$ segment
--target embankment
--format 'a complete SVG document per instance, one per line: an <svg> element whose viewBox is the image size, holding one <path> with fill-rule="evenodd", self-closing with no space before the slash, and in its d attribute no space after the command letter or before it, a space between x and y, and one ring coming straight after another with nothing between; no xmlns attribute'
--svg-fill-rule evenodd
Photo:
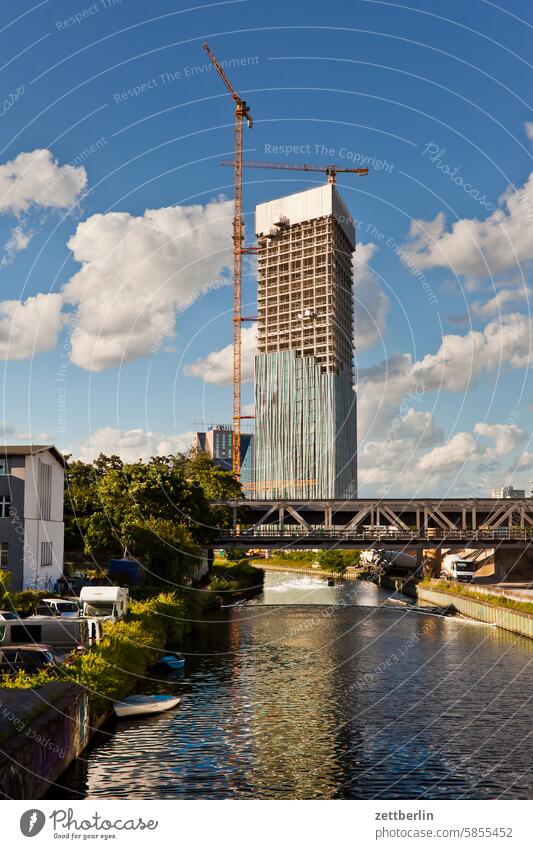
<svg viewBox="0 0 533 849"><path fill-rule="evenodd" d="M85 748L90 738L88 697L86 691L81 686L59 682L53 682L35 690L0 689L0 797L14 799L38 799Z"/></svg>
<svg viewBox="0 0 533 849"><path fill-rule="evenodd" d="M463 589L443 588L440 584L436 586L431 584L418 584L417 589L417 596L419 600L443 607L448 607L452 605L455 610L463 615L473 619L491 624L526 637L533 638L533 613L519 608L526 607L518 602L514 603L510 600L491 596L486 595L487 601L477 597L475 593Z"/></svg>

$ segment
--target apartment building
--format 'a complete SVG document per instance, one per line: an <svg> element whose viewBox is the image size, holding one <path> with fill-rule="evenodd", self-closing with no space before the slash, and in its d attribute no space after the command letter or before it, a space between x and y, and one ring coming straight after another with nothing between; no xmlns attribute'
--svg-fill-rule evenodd
<svg viewBox="0 0 533 849"><path fill-rule="evenodd" d="M57 578L63 574L64 530L63 504L64 500L64 459L54 446L17 445L0 447L0 568L11 572L11 589L17 591L23 589L53 589Z"/></svg>

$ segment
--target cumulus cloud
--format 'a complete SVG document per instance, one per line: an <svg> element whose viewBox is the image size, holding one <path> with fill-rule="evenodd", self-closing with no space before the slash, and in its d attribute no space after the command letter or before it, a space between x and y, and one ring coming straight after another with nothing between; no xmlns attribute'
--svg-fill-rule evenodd
<svg viewBox="0 0 533 849"><path fill-rule="evenodd" d="M6 360L16 360L25 359L37 354L51 350L56 346L59 333L63 324L61 312L62 297L57 294L37 294L23 302L16 300L0 301L0 358Z"/></svg>
<svg viewBox="0 0 533 849"><path fill-rule="evenodd" d="M205 383L216 384L230 384L233 378L233 343L198 359L184 367L184 372L187 376L201 378ZM257 324L243 328L241 335L242 346L241 351L241 376L243 382L253 380L254 374L254 359L257 352Z"/></svg>
<svg viewBox="0 0 533 849"><path fill-rule="evenodd" d="M418 460L418 467L421 471L444 472L456 472L469 460L473 459L476 451L476 442L470 434L464 432L460 432L451 437L449 441L441 446L437 446Z"/></svg>
<svg viewBox="0 0 533 849"><path fill-rule="evenodd" d="M354 312L355 344L358 350L363 351L373 347L386 334L386 321L390 306L390 302L382 288L378 279L371 269L369 265L377 250L376 245L372 243L358 244L354 259Z"/></svg>
<svg viewBox="0 0 533 849"><path fill-rule="evenodd" d="M525 301L528 303L533 294L533 290L526 286L515 288L504 288L499 290L492 298L485 302L477 301L473 302L470 308L473 315L483 318L487 318L501 314L503 308L510 303L516 303L520 301Z"/></svg>
<svg viewBox="0 0 533 849"><path fill-rule="evenodd" d="M509 187L499 200L499 207L485 219L461 219L448 228L444 214L440 213L431 221L415 220L411 225L408 243L403 246L402 257L422 268L449 267L457 274L473 280L515 271L520 264L533 260L533 240L530 235L533 218L533 172L524 184L520 187Z"/></svg>
<svg viewBox="0 0 533 849"><path fill-rule="evenodd" d="M533 141L533 122L525 122L524 126L527 138L531 141Z"/></svg>
<svg viewBox="0 0 533 849"><path fill-rule="evenodd" d="M33 151L21 153L14 159L0 165L0 214L16 216L18 223L12 230L9 238L3 246L3 255L0 261L0 267L4 267L12 262L15 256L26 248L35 234L35 230L29 224L33 214L51 210L63 210L74 206L78 201L87 184L87 174L83 166L75 166L70 164L60 165L48 149L37 149Z"/></svg>
<svg viewBox="0 0 533 849"><path fill-rule="evenodd" d="M124 430L108 426L97 429L86 439L72 449L73 456L90 463L102 453L109 456L114 454L119 456L126 462L135 462L141 459L146 461L152 456L162 456L176 453L185 452L191 447L193 436L192 432L169 435L144 430L140 428Z"/></svg>
<svg viewBox="0 0 533 849"><path fill-rule="evenodd" d="M80 224L68 244L81 268L64 287L64 302L73 306L76 316L75 328L72 334L72 362L84 369L98 371L158 350L164 342L174 336L176 313L185 309L200 295L215 286L229 282L227 268L231 260L231 203L221 196L205 205L181 206L147 210L140 217L120 212L94 215Z"/></svg>
<svg viewBox="0 0 533 849"><path fill-rule="evenodd" d="M33 205L44 208L66 209L76 202L87 183L87 175L84 166L77 167L69 164L60 166L48 149L37 149L31 152L20 153L15 159L0 165L0 214L8 213L17 216L26 211Z"/></svg>

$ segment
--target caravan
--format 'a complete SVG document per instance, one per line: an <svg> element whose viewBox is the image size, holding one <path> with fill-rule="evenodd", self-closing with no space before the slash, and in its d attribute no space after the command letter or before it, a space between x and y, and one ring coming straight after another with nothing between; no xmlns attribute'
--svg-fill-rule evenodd
<svg viewBox="0 0 533 849"><path fill-rule="evenodd" d="M129 591L125 588L108 585L109 586L87 586L82 588L80 594L80 600L83 604L83 615L87 617L95 617L101 620L108 621L116 621L123 618L127 611L129 599Z"/></svg>

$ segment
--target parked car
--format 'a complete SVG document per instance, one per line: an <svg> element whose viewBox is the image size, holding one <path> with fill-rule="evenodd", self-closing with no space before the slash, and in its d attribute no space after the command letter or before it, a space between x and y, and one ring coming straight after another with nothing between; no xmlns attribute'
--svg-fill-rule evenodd
<svg viewBox="0 0 533 849"><path fill-rule="evenodd" d="M7 621L15 619L19 619L19 617L17 613L13 611L0 611L0 621Z"/></svg>
<svg viewBox="0 0 533 849"><path fill-rule="evenodd" d="M44 644L23 644L15 646L4 646L0 647L0 674L5 673L10 674L15 673L21 670L27 672L33 672L48 666L56 666L62 664L62 658L53 650L51 646Z"/></svg>
<svg viewBox="0 0 533 849"><path fill-rule="evenodd" d="M35 609L35 615L44 616L61 616L69 618L78 617L80 614L80 607L76 601L61 599L50 599L42 599Z"/></svg>

